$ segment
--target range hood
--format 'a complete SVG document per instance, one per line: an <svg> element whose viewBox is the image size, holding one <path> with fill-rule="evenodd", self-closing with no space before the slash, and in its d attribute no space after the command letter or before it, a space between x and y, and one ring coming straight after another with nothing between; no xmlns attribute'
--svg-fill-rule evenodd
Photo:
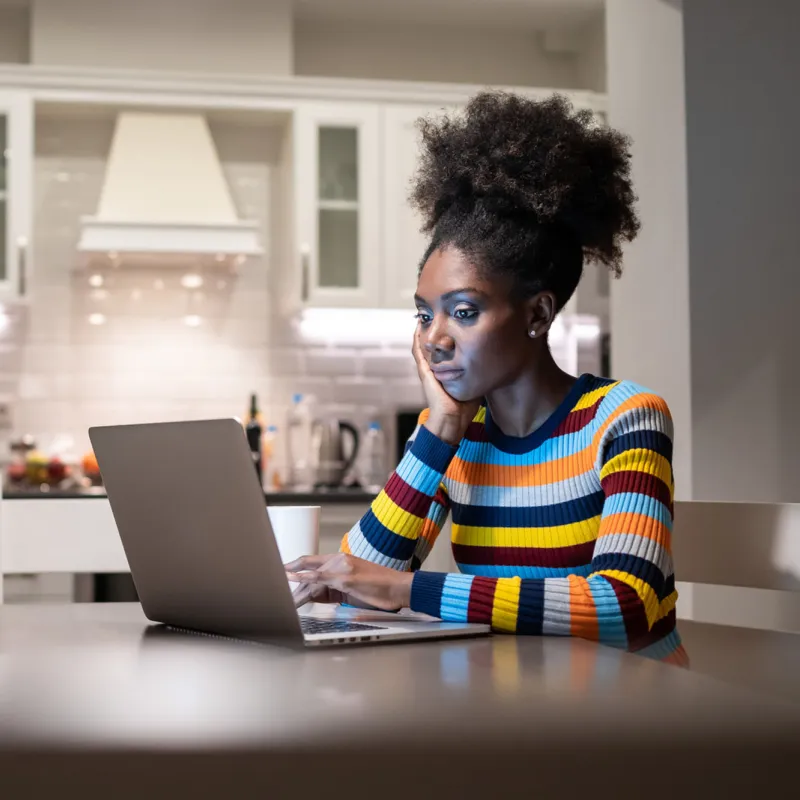
<svg viewBox="0 0 800 800"><path fill-rule="evenodd" d="M102 254L122 261L161 256L165 264L212 255L216 261L225 261L233 257L262 254L257 221L239 221L205 116L193 113L181 114L121 112L117 117L97 214L82 218L78 250L85 255Z"/></svg>

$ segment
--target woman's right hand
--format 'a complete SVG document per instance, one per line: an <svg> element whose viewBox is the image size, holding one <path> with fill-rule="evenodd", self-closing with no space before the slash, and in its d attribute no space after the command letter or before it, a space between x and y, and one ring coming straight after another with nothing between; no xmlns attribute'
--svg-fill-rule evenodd
<svg viewBox="0 0 800 800"><path fill-rule="evenodd" d="M480 400L460 401L449 395L433 373L422 347L421 336L421 327L417 325L412 349L430 413L424 425L428 430L442 440L454 446L458 445L480 406Z"/></svg>

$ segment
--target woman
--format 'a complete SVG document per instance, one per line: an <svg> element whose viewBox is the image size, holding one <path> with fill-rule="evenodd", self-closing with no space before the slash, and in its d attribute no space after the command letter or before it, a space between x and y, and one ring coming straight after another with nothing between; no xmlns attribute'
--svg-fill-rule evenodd
<svg viewBox="0 0 800 800"><path fill-rule="evenodd" d="M620 275L622 242L635 238L639 228L630 176L629 142L622 134L595 124L589 112L575 112L562 96L539 102L504 93L482 93L470 101L462 116L421 123L423 154L411 197L432 237L420 269L416 298L418 322L413 350L428 405L396 471L367 513L344 538L340 554L304 557L286 566L291 578L303 582L297 603L347 601L388 610L406 607L447 620L490 623L497 632L581 636L679 663L686 659L675 626L676 597L670 545L673 490L671 417L665 400L630 382L567 374L557 366L546 341L555 317L576 290L586 260L597 262ZM461 573L447 574L418 571L450 512L453 518L453 551Z"/></svg>

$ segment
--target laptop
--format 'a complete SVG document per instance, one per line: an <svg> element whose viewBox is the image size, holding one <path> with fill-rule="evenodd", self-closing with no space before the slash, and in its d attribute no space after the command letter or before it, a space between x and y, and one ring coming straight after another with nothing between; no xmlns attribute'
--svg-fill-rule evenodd
<svg viewBox="0 0 800 800"><path fill-rule="evenodd" d="M442 622L408 612L396 614L345 607L315 605L298 613L281 559L243 428L236 419L225 419L91 427L89 435L144 614L149 620L183 630L239 639L311 646L358 644L487 635L488 625Z"/></svg>

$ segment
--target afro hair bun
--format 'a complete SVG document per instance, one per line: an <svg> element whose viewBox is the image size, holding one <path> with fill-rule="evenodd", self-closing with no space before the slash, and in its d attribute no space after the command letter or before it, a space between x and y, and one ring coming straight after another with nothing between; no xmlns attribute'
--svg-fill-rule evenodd
<svg viewBox="0 0 800 800"><path fill-rule="evenodd" d="M499 226L512 219L522 225L568 238L580 246L584 260L602 263L618 275L621 271L622 243L635 237L639 226L630 174L630 140L624 135L597 122L590 110L576 110L565 96L555 95L539 101L506 92L493 91L476 94L461 112L443 117L419 120L422 142L421 161L412 187L411 202L422 215L424 231L434 233L443 215L470 215L479 206L482 217L495 216Z"/></svg>

